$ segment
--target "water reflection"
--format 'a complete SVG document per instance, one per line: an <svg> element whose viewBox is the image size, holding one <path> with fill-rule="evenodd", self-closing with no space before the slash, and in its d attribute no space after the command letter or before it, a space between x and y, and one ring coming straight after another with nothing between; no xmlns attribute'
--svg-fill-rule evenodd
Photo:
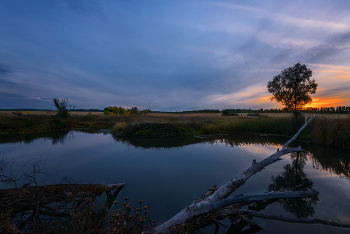
<svg viewBox="0 0 350 234"><path fill-rule="evenodd" d="M275 191L307 191L313 189L313 182L307 176L303 170L307 160L307 153L299 153L293 152L291 155L292 163L284 166L284 172L277 176L271 176L272 182L268 187L268 192ZM318 196L314 196L312 197L302 198L284 199L280 199L278 202L282 205L283 209L289 212L298 218L307 218L314 215L315 211L314 208L318 200Z"/></svg>
<svg viewBox="0 0 350 234"><path fill-rule="evenodd" d="M308 154L306 153L293 152L291 155L292 163L288 164L283 167L284 171L280 174L276 176L271 176L272 183L268 187L268 192L277 191L303 191L312 190L314 183L309 179L304 171L304 166L306 165ZM265 210L267 206L271 205L276 201L281 204L283 209L298 218L305 218L312 217L315 213L315 206L319 200L318 195L313 197L296 198L273 200L255 203L248 205L248 209L254 211L259 212ZM255 233L260 231L260 229L252 227L244 230L248 225L245 221L241 220L238 222L234 222L237 220L231 220L232 223L227 233ZM248 217L248 218L252 219L252 217Z"/></svg>
<svg viewBox="0 0 350 234"><path fill-rule="evenodd" d="M118 142L137 148L148 149L178 148L193 144L203 143L210 144L225 144L232 147L243 146L249 146L258 144L264 146L268 146L268 145L280 147L288 140L288 138L277 136L242 135L236 136L221 136L202 138L148 138L126 137L120 137L112 135L113 139ZM300 157L299 167L302 168L308 158L312 161L313 167L317 170L324 170L334 174L340 175L343 178L350 179L350 151L347 149L336 148L296 141L291 144L292 148L301 145L304 150L308 151L308 155ZM52 145L63 144L68 140L74 138L74 132L83 132L86 134L94 134L98 133L109 134L110 132L106 130L75 129L74 131L66 132L52 132L42 133L20 134L12 134L0 135L0 144L19 143L30 144L39 139L48 140L52 140ZM295 168L295 164L290 166ZM286 172L289 168L285 168Z"/></svg>
<svg viewBox="0 0 350 234"><path fill-rule="evenodd" d="M127 185L123 192L122 196L132 196L132 199L144 199L150 207L150 211L159 222L165 221L205 193L207 189L214 184L221 185L250 166L253 159L259 160L269 155L286 142L288 138L252 135L242 136L218 136L206 138L125 138L113 137L106 131L93 132L84 130L76 130L70 132L35 134L7 135L0 136L1 151L7 158L14 158L23 156L34 157L41 155L48 162L48 171L62 171L66 175L72 178L94 183L105 183L107 178L114 182L125 182ZM330 213L327 207L337 207L329 220L333 220L337 215L343 219L349 219L348 186L349 181L340 179L335 176L329 176L329 172L337 174L343 177L349 178L349 150L339 149L296 141L290 146L294 147L300 145L309 153L299 156L291 155L291 161L287 155L280 161L275 163L251 178L236 194L248 194L261 193L267 191L270 186L272 190L289 190L295 188L301 190L316 188L320 193L320 201L315 208L316 200L292 201L291 205L282 202L281 204L269 202L249 205L249 210L262 211L272 214L285 214L282 208L298 217L307 217L315 214L315 218L322 218ZM246 224L238 222L229 229L236 233L240 230L244 233L252 233L258 230L246 229ZM25 143L20 145L14 143ZM320 171L314 170L312 166ZM279 225L275 223L271 226Z"/></svg>
<svg viewBox="0 0 350 234"><path fill-rule="evenodd" d="M212 139L192 138L159 138L161 139L155 138L150 138L128 137L119 137L112 135L114 140L121 143L137 148L148 149L156 149L173 148L177 148L182 147L193 144L202 143L207 143L214 144L216 141L216 139Z"/></svg>
<svg viewBox="0 0 350 234"><path fill-rule="evenodd" d="M332 147L319 146L317 147L312 147L312 153L308 157L312 160L313 166L316 170L324 170L334 174L340 175L343 178L349 179L350 175L350 157L349 150L345 149L336 148Z"/></svg>
<svg viewBox="0 0 350 234"><path fill-rule="evenodd" d="M67 131L65 132L52 132L40 133L20 134L11 134L1 135L0 138L0 144L17 143L31 144L32 143L36 140L40 139L47 140L52 140L52 145L60 144L64 144L64 143L69 137L74 137L74 133L72 132Z"/></svg>

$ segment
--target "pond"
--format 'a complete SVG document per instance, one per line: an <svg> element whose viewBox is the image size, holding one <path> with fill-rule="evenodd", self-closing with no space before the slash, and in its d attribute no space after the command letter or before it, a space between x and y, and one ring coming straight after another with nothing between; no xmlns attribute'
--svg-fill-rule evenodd
<svg viewBox="0 0 350 234"><path fill-rule="evenodd" d="M38 179L50 184L50 179L56 182L65 177L84 183L126 183L118 198L118 204L122 203L124 197L128 196L133 204L142 199L149 208L150 217L159 224L167 220L200 197L214 185L221 186L250 166L254 159L260 161L273 153L286 142L288 138L251 135L245 136L227 136L204 138L171 139L149 138L121 138L115 137L107 131L93 132L75 130L67 133L0 135L0 153L9 160L16 159L16 163L20 165L41 160L41 170L51 174L49 176L40 174ZM343 223L350 223L350 182L349 178L350 150L322 146L303 142L295 141L290 146L300 146L308 152L297 157L294 153L283 156L281 160L267 167L262 171L252 176L242 187L235 191L232 195L247 194L257 194L275 190L289 190L298 186L308 189L312 188L320 192L318 197L267 203L256 209L265 214L281 215L287 217L314 218ZM321 225L299 224L253 218L254 222L264 228L257 233L348 233L349 229L332 227ZM252 233L248 226L239 227L237 225L230 228L220 227L219 232L233 233L234 229L244 228L245 233ZM210 227L197 233L214 233L215 227ZM223 220L226 225L231 225L229 220Z"/></svg>

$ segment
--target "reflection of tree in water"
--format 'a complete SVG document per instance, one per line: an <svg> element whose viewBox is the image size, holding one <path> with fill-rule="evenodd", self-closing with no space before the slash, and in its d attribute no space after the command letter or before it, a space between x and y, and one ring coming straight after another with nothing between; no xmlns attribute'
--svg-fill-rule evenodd
<svg viewBox="0 0 350 234"><path fill-rule="evenodd" d="M222 143L226 143L224 144L229 145L232 147L239 146L247 146L254 145L258 144L264 146L270 146L268 145L275 146L281 146L285 143L283 138L279 137L279 138L272 136L267 137L263 137L258 135L243 135L245 136L239 135L231 135L222 139Z"/></svg>
<svg viewBox="0 0 350 234"><path fill-rule="evenodd" d="M5 135L0 137L0 144L17 143L32 144L35 140L39 139L48 140L52 140L52 144L54 145L59 143L63 144L67 139L68 136L73 136L73 132L69 132L68 131L64 132L51 132L41 133L11 134Z"/></svg>
<svg viewBox="0 0 350 234"><path fill-rule="evenodd" d="M325 147L319 146L313 148L310 157L313 163L313 167L317 170L324 170L334 174L340 175L343 178L350 179L350 152L348 149L344 149L331 147Z"/></svg>
<svg viewBox="0 0 350 234"><path fill-rule="evenodd" d="M291 157L294 162L283 167L285 171L281 174L277 176L272 176L273 183L268 186L268 191L286 191L290 190L297 191L303 191L312 190L313 182L309 179L307 177L303 170L307 160L307 155L302 153L292 153ZM314 207L317 203L318 199L318 195L313 197L301 198L286 199L282 199L278 201L282 206L285 210L291 213L298 218L308 218L309 216L313 216L315 212Z"/></svg>
<svg viewBox="0 0 350 234"><path fill-rule="evenodd" d="M69 136L74 137L73 132L57 132L51 137L52 139L52 145L55 145L59 143L61 144L65 144L63 143L67 140L68 134L69 133L70 133Z"/></svg>

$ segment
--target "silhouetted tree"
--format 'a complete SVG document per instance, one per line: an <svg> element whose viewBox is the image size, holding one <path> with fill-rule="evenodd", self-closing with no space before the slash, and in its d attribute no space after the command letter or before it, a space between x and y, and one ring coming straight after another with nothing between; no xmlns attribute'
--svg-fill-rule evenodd
<svg viewBox="0 0 350 234"><path fill-rule="evenodd" d="M278 75L274 77L272 81L268 82L267 88L269 92L273 95L271 99L281 103L289 110L293 110L296 118L297 125L299 126L297 115L297 110L303 109L303 106L312 102L310 95L315 93L318 85L314 80L310 80L312 73L311 69L308 69L305 64L296 63L293 67L286 68Z"/></svg>
<svg viewBox="0 0 350 234"><path fill-rule="evenodd" d="M70 114L71 109L73 109L76 107L72 105L68 105L68 98L63 99L59 100L58 98L53 98L53 102L56 108L57 113L56 114L57 117L60 118L67 118Z"/></svg>

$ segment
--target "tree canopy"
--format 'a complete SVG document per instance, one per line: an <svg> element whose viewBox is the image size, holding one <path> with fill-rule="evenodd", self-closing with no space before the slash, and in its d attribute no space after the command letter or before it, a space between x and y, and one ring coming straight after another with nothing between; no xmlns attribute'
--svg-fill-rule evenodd
<svg viewBox="0 0 350 234"><path fill-rule="evenodd" d="M274 77L272 81L268 82L267 88L269 92L273 94L271 100L275 100L283 104L287 109L296 111L303 108L307 104L311 103L312 99L309 95L315 93L318 85L315 81L310 79L312 75L311 69L308 69L305 64L296 63L293 67L286 68L278 75Z"/></svg>

